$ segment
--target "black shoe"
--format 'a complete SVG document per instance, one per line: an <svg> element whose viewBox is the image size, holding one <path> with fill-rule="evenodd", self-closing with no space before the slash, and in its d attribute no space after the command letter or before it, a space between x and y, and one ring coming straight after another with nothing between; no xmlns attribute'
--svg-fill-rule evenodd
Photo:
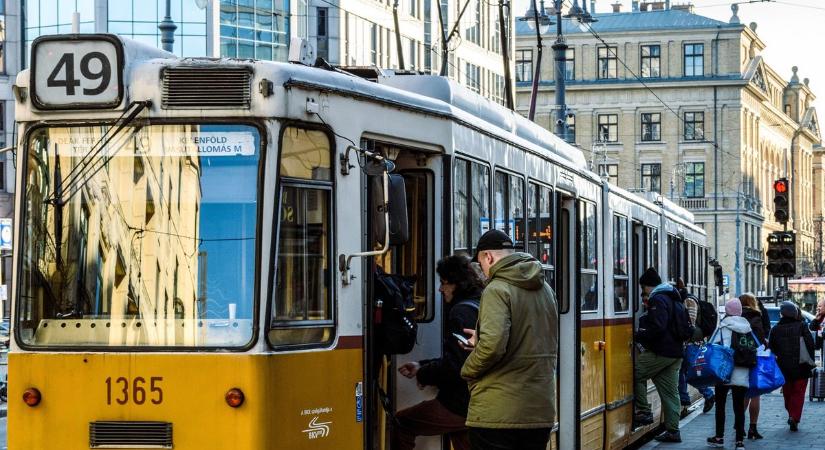
<svg viewBox="0 0 825 450"><path fill-rule="evenodd" d="M747 438L753 440L763 439L762 435L758 433L757 429L756 424L751 424L749 430L747 434Z"/></svg>
<svg viewBox="0 0 825 450"><path fill-rule="evenodd" d="M707 438L707 444L709 447L716 448L724 448L724 439L721 437L714 437L716 436Z"/></svg>
<svg viewBox="0 0 825 450"><path fill-rule="evenodd" d="M703 413L707 413L712 410L715 404L715 399L714 397L710 397L705 399L703 409Z"/></svg>
<svg viewBox="0 0 825 450"><path fill-rule="evenodd" d="M653 418L652 413L646 412L638 412L634 414L633 423L633 429L638 428L642 426L649 425L653 423Z"/></svg>
<svg viewBox="0 0 825 450"><path fill-rule="evenodd" d="M790 426L790 431L796 432L797 430L798 432L798 422L790 418L788 422Z"/></svg>
<svg viewBox="0 0 825 450"><path fill-rule="evenodd" d="M680 419L683 419L687 417L690 413L690 411L688 407L683 405L680 411Z"/></svg>
<svg viewBox="0 0 825 450"><path fill-rule="evenodd" d="M666 431L654 437L656 441L668 443L680 443L682 442L679 431Z"/></svg>
<svg viewBox="0 0 825 450"><path fill-rule="evenodd" d="M735 450L745 450L744 442L742 441L736 441L735 446Z"/></svg>

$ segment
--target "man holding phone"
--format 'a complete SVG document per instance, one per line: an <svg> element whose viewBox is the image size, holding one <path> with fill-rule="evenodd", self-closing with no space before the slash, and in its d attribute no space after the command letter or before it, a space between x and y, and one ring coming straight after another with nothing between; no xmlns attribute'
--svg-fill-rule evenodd
<svg viewBox="0 0 825 450"><path fill-rule="evenodd" d="M516 252L515 245L508 235L499 230L489 230L478 241L476 257L488 281L481 299L477 332L469 339L472 350L460 373L470 386L470 400L467 418L470 442L474 450L545 450L555 421L555 375L558 350L558 313L555 295L546 282L541 264L529 254Z"/></svg>
<svg viewBox="0 0 825 450"><path fill-rule="evenodd" d="M478 317L479 304L483 283L466 256L449 256L438 262L436 270L441 282L439 291L448 309L444 314L448 317L443 342L443 357L434 359L403 364L399 369L400 374L408 378L416 378L419 387L437 386L439 390L436 398L400 411L396 415L398 424L392 435L392 450L414 449L416 436L448 435L454 450L470 450L466 422L469 394L466 382L460 377L460 369L469 354L460 347L459 340L467 341L462 330L466 328L474 328Z"/></svg>

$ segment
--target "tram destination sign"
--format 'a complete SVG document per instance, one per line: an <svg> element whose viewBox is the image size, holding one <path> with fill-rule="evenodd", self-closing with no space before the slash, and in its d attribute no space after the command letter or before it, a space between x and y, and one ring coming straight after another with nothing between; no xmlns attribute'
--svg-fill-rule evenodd
<svg viewBox="0 0 825 450"><path fill-rule="evenodd" d="M41 37L35 40L32 46L31 80L32 102L37 108L46 110L65 109L103 109L114 108L121 104L123 96L122 72L123 68L123 50L121 41L113 35L54 35Z"/></svg>

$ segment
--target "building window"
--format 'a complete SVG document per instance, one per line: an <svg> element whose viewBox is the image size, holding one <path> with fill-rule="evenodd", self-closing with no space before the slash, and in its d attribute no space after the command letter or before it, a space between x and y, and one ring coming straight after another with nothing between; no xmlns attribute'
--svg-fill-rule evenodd
<svg viewBox="0 0 825 450"><path fill-rule="evenodd" d="M605 177L609 183L614 185L618 185L618 164L599 164L599 172L600 176Z"/></svg>
<svg viewBox="0 0 825 450"><path fill-rule="evenodd" d="M287 57L290 32L289 13L289 4L285 1L248 1L220 1L220 18L221 56L256 59L285 61ZM114 0L110 0L109 12L111 17ZM183 7L184 11L198 8L190 8L188 4ZM137 1L133 0L135 4L134 11L138 11ZM327 50L322 47L321 51L322 55ZM196 56L204 55L204 51ZM185 20L182 26L186 27ZM319 28L321 21L319 16ZM201 38L205 45L205 39ZM326 13L325 18L329 19ZM157 27L156 22L153 26Z"/></svg>
<svg viewBox="0 0 825 450"><path fill-rule="evenodd" d="M704 112L686 112L684 118L684 139L689 141L700 140L704 140Z"/></svg>
<svg viewBox="0 0 825 450"><path fill-rule="evenodd" d="M615 114L598 115L598 133L597 140L600 142L618 142L618 116Z"/></svg>
<svg viewBox="0 0 825 450"><path fill-rule="evenodd" d="M576 120L575 115L571 115L567 117L567 137L568 142L575 142L576 138Z"/></svg>
<svg viewBox="0 0 825 450"><path fill-rule="evenodd" d="M661 164L657 163L651 164L641 164L641 182L643 190L650 192L661 192Z"/></svg>
<svg viewBox="0 0 825 450"><path fill-rule="evenodd" d="M684 76L703 76L703 68L704 46L703 44L684 44Z"/></svg>
<svg viewBox="0 0 825 450"><path fill-rule="evenodd" d="M532 67L533 63L532 58L532 50L517 50L516 53L515 65L516 79L517 82L528 82L532 81L532 74L533 70Z"/></svg>
<svg viewBox="0 0 825 450"><path fill-rule="evenodd" d="M465 63L466 69L465 67L466 86L471 90L477 93L480 93L481 86L480 81L481 74L480 67L476 65L469 63Z"/></svg>
<svg viewBox="0 0 825 450"><path fill-rule="evenodd" d="M575 49L567 49L565 55L565 80L575 80Z"/></svg>
<svg viewBox="0 0 825 450"><path fill-rule="evenodd" d="M328 36L328 8L324 7L317 7L317 37L324 37Z"/></svg>
<svg viewBox="0 0 825 450"><path fill-rule="evenodd" d="M597 71L598 69L597 78L600 79L613 79L617 78L617 47L613 46L607 47L598 47L598 64Z"/></svg>
<svg viewBox="0 0 825 450"><path fill-rule="evenodd" d="M701 198L705 196L705 166L704 162L687 162L685 168L684 193L685 197L694 198Z"/></svg>
<svg viewBox="0 0 825 450"><path fill-rule="evenodd" d="M641 113L641 141L661 141L661 113Z"/></svg>
<svg viewBox="0 0 825 450"><path fill-rule="evenodd" d="M655 78L660 77L660 45L643 45L641 48L641 76L644 78Z"/></svg>

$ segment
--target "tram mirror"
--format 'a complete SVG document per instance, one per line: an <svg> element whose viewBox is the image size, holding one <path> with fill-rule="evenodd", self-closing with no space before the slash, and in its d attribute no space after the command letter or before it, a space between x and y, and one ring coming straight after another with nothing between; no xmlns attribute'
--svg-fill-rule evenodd
<svg viewBox="0 0 825 450"><path fill-rule="evenodd" d="M387 178L388 182L388 194L386 206L384 202L384 195L383 176L371 177L371 203L370 207L373 223L373 235L380 246L384 246L387 227L389 227L389 246L404 245L409 240L409 229L408 225L405 183L403 176L398 174L389 174ZM385 208L387 208L389 219L389 224L385 223Z"/></svg>

